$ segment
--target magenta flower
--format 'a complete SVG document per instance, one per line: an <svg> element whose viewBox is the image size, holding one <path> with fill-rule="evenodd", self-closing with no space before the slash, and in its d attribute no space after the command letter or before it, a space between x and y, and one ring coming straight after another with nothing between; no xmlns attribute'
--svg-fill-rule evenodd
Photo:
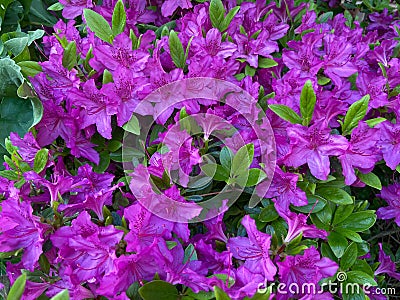
<svg viewBox="0 0 400 300"><path fill-rule="evenodd" d="M75 105L82 107L83 109L81 113L82 117L82 122L79 127L83 129L93 124L96 124L97 130L104 138L111 139L111 116L117 114L119 105L118 97L114 94L113 84L110 83L103 85L100 91L97 88L93 79L83 83L83 91L77 90L72 92L70 96L71 102Z"/></svg>
<svg viewBox="0 0 400 300"><path fill-rule="evenodd" d="M308 128L297 124L287 128L287 133L289 137L291 147L290 151L283 160L286 165L294 167L299 167L304 164L307 163L312 174L317 178L322 180L326 180L330 172L330 167L329 156L335 155L336 156L342 155L349 146L347 139L339 135L331 135L326 123L322 119Z"/></svg>
<svg viewBox="0 0 400 300"><path fill-rule="evenodd" d="M394 218L397 225L400 226L400 197L399 199L400 192L400 183L396 183L382 188L381 192L378 196L386 201L389 205L385 207L381 207L377 210L377 214L378 218L386 220Z"/></svg>
<svg viewBox="0 0 400 300"><path fill-rule="evenodd" d="M379 138L379 130L375 128L370 128L365 122L360 122L358 126L352 131L349 148L345 150L344 154L339 156L339 159L342 165L346 185L350 185L357 180L354 169L354 166L363 173L370 173L374 167L376 162L380 160L380 155L378 155L378 149L376 145Z"/></svg>
<svg viewBox="0 0 400 300"><path fill-rule="evenodd" d="M24 161L30 165L32 167L33 167L34 159L36 154L41 148L38 144L33 135L31 132L28 132L21 140L17 133L10 133L10 140L13 146L18 147L18 153Z"/></svg>
<svg viewBox="0 0 400 300"><path fill-rule="evenodd" d="M317 294L319 290L318 283L321 279L332 276L335 274L338 269L338 265L333 261L325 257L321 258L320 254L313 245L308 249L306 249L302 255L291 256L287 256L283 262L277 262L279 270L279 277L281 282L286 284L286 293L281 293L277 295L277 299L284 300L294 297L305 296L301 288L306 284L314 284L316 288L314 293ZM299 294L293 294L292 292L296 287L300 287ZM295 287L290 288L291 284L297 285Z"/></svg>
<svg viewBox="0 0 400 300"><path fill-rule="evenodd" d="M400 280L400 273L396 272L396 265L391 259L389 255L385 254L382 247L382 243L379 243L379 249L380 247L379 254L379 261L380 263L377 269L375 270L374 274L375 276L380 274L385 273L394 278L398 280Z"/></svg>
<svg viewBox="0 0 400 300"><path fill-rule="evenodd" d="M22 248L24 252L22 256L22 262L24 267L32 272L42 252L42 248L46 232L52 228L49 225L41 223L39 217L32 215L33 210L30 203L26 201L22 202L14 198L9 198L1 202L0 223L0 252L8 252L18 250Z"/></svg>
<svg viewBox="0 0 400 300"><path fill-rule="evenodd" d="M271 240L271 236L257 230L254 220L250 218L247 214L242 220L242 224L247 230L248 237L235 237L228 240L227 246L235 258L241 260L245 260L244 266L250 270L251 272L263 275L268 281L273 281L276 273L276 267L270 259L269 254Z"/></svg>
<svg viewBox="0 0 400 300"><path fill-rule="evenodd" d="M298 214L294 213L289 210L285 210L273 200L275 204L275 207L279 215L287 222L288 226L288 231L287 235L284 240L285 243L288 243L301 234L305 237L314 238L320 238L325 239L329 235L325 230L319 229L314 225L307 225L307 218L309 217L303 214Z"/></svg>
<svg viewBox="0 0 400 300"><path fill-rule="evenodd" d="M93 6L92 0L61 0L60 3L64 5L64 8L62 12L63 17L67 19L73 19L81 15L83 11L83 9L88 8L92 8Z"/></svg>
<svg viewBox="0 0 400 300"><path fill-rule="evenodd" d="M385 160L387 165L394 171L400 163L400 124L392 124L388 121L379 124L380 132L380 141L378 144L382 152L384 160Z"/></svg>
<svg viewBox="0 0 400 300"><path fill-rule="evenodd" d="M115 251L116 246L123 236L123 232L112 226L100 227L91 222L91 217L87 212L83 211L78 215L77 219L73 220L70 227L66 226L60 228L52 235L51 240L54 246L59 247L59 255L62 261L66 261L72 268L72 275L77 277L78 283L90 279L96 281L100 280L103 276L114 271L114 265L113 263L116 258Z"/></svg>
<svg viewBox="0 0 400 300"><path fill-rule="evenodd" d="M164 17L166 17L171 16L178 7L179 7L183 9L187 9L192 8L192 5L190 0L166 0L168 1L163 1L163 3L161 7L161 12Z"/></svg>
<svg viewBox="0 0 400 300"><path fill-rule="evenodd" d="M225 58L232 56L237 49L237 47L234 43L230 42L222 42L222 38L221 33L218 29L214 28L207 32L205 39L201 37L199 37L193 41L191 45L198 51L202 51L201 55L219 56Z"/></svg>
<svg viewBox="0 0 400 300"><path fill-rule="evenodd" d="M298 179L298 175L291 173L286 173L282 171L279 167L276 167L272 183L265 197L268 198L276 198L276 202L286 211L289 209L289 205L292 204L296 206L303 206L308 204L308 201L305 192L296 186Z"/></svg>

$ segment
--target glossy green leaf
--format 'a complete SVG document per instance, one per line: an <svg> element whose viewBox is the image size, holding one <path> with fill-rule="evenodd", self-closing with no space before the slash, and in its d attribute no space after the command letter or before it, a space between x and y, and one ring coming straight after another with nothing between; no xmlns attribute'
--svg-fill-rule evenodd
<svg viewBox="0 0 400 300"><path fill-rule="evenodd" d="M341 259L340 260L340 267L342 270L346 270L352 267L356 260L358 256L357 253L357 245L353 242L347 247Z"/></svg>
<svg viewBox="0 0 400 300"><path fill-rule="evenodd" d="M140 126L138 118L134 115L132 115L131 119L125 124L123 125L123 129L127 131L136 135L140 135Z"/></svg>
<svg viewBox="0 0 400 300"><path fill-rule="evenodd" d="M77 50L76 43L77 42L73 41L69 43L68 44L64 50L62 61L62 65L69 70L70 70L76 66L77 64Z"/></svg>
<svg viewBox="0 0 400 300"><path fill-rule="evenodd" d="M86 21L87 25L90 29L97 37L106 42L111 43L112 43L114 36L113 37L113 32L109 24L104 18L103 16L92 10L88 9L84 9L84 17Z"/></svg>
<svg viewBox="0 0 400 300"><path fill-rule="evenodd" d="M210 3L209 10L209 14L211 22L213 27L216 28L220 29L225 17L225 9L221 0L211 0Z"/></svg>
<svg viewBox="0 0 400 300"><path fill-rule="evenodd" d="M338 228L343 228L357 232L361 232L366 230L370 228L370 227L374 225L377 217L375 211L360 211L362 212L357 212L353 213L345 220L337 225Z"/></svg>
<svg viewBox="0 0 400 300"><path fill-rule="evenodd" d="M302 120L300 116L293 110L289 107L285 105L275 104L271 104L267 106L276 114L283 119L293 124L301 124Z"/></svg>
<svg viewBox="0 0 400 300"><path fill-rule="evenodd" d="M7 296L7 300L20 300L25 289L26 281L27 277L26 273L24 273L18 277L15 281L10 290Z"/></svg>
<svg viewBox="0 0 400 300"><path fill-rule="evenodd" d="M348 245L347 239L338 233L332 231L328 237L328 243L336 257L338 258L342 257Z"/></svg>
<svg viewBox="0 0 400 300"><path fill-rule="evenodd" d="M382 188L382 185L380 180L378 176L371 172L366 174L359 172L357 175L357 176L361 181L367 185L379 190L383 189Z"/></svg>
<svg viewBox="0 0 400 300"><path fill-rule="evenodd" d="M139 289L139 293L143 300L177 300L179 295L178 291L175 286L171 284L161 280L155 280L145 284L140 288Z"/></svg>
<svg viewBox="0 0 400 300"><path fill-rule="evenodd" d="M259 56L258 63L258 67L261 68L271 68L277 66L278 64L275 60L268 58Z"/></svg>
<svg viewBox="0 0 400 300"><path fill-rule="evenodd" d="M70 298L69 291L66 289L60 292L56 295L49 300L69 300Z"/></svg>
<svg viewBox="0 0 400 300"><path fill-rule="evenodd" d="M343 122L342 131L343 135L346 135L351 134L352 130L356 127L357 127L359 121L363 119L367 111L370 98L370 96L366 95L359 100L353 103L349 108L346 114Z"/></svg>
<svg viewBox="0 0 400 300"><path fill-rule="evenodd" d="M324 187L323 188L319 188L316 190L316 194L324 198L325 199L337 204L344 205L346 205L353 204L353 200L349 194L343 190L338 188Z"/></svg>
<svg viewBox="0 0 400 300"><path fill-rule="evenodd" d="M302 124L306 126L310 124L314 112L316 101L316 95L313 88L312 82L309 80L307 80L302 89L300 97L300 110L303 120Z"/></svg>
<svg viewBox="0 0 400 300"><path fill-rule="evenodd" d="M34 159L34 163L33 170L37 173L39 173L44 170L45 167L48 161L48 149L42 148L44 149L40 149L36 154Z"/></svg>
<svg viewBox="0 0 400 300"><path fill-rule="evenodd" d="M230 300L230 297L221 289L217 286L214 286L215 299L218 300Z"/></svg>
<svg viewBox="0 0 400 300"><path fill-rule="evenodd" d="M178 36L175 31L171 30L170 32L169 39L169 44L170 54L173 61L175 65L179 68L183 69L186 65L185 54L183 46Z"/></svg>
<svg viewBox="0 0 400 300"><path fill-rule="evenodd" d="M114 36L116 36L124 31L126 24L126 16L125 7L122 1L123 0L118 0L114 8L113 14L112 17L112 31Z"/></svg>

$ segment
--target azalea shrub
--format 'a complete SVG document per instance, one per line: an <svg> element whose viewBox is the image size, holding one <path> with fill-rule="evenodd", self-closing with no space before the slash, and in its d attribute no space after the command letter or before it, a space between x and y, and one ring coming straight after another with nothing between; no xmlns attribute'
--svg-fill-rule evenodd
<svg viewBox="0 0 400 300"><path fill-rule="evenodd" d="M271 299L389 299L400 292L400 273L395 269L400 257L400 63L399 59L400 21L396 5L388 1L248 1L102 0L19 1L7 0L1 5L0 78L0 207L0 267L2 299L142 299L146 300Z"/></svg>

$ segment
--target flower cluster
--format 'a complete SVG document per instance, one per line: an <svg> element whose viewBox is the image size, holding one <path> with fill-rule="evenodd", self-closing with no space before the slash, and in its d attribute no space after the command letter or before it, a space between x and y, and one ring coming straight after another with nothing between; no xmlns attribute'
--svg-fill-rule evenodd
<svg viewBox="0 0 400 300"><path fill-rule="evenodd" d="M350 272L347 283L382 285L383 274L399 279L389 245L376 244L376 221L400 227L400 184L398 178L400 162L400 65L399 56L400 21L395 13L352 14L338 5L335 14L322 11L310 3L295 5L295 1L182 1L104 0L100 6L91 1L62 0L59 22L43 36L41 60L27 79L43 107L42 119L24 136L12 133L5 143L8 153L0 179L0 251L11 286L23 273L27 276L22 299L47 299L66 289L72 299L136 299L138 293L144 300L161 299L165 292L179 299L211 299L223 296L238 299L335 299L329 290L318 296L286 290L282 294L271 288L265 296L258 291L267 282L306 284L334 280L338 270Z"/></svg>

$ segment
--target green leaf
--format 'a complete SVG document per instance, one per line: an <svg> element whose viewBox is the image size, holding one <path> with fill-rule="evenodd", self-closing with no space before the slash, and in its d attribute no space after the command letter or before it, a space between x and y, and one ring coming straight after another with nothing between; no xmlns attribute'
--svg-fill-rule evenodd
<svg viewBox="0 0 400 300"><path fill-rule="evenodd" d="M318 78L318 84L322 86L323 86L329 83L330 81L331 83L331 79L323 76L319 77Z"/></svg>
<svg viewBox="0 0 400 300"><path fill-rule="evenodd" d="M238 12L240 10L240 6L236 6L229 11L224 19L220 25L219 29L220 29L221 32L225 31L229 26L232 20Z"/></svg>
<svg viewBox="0 0 400 300"><path fill-rule="evenodd" d="M275 60L268 58L259 56L258 61L258 67L261 68L271 68L277 66L278 64Z"/></svg>
<svg viewBox="0 0 400 300"><path fill-rule="evenodd" d="M126 24L126 14L124 5L122 1L123 0L118 0L114 8L113 14L112 17L112 31L114 36L116 36L124 31Z"/></svg>
<svg viewBox="0 0 400 300"><path fill-rule="evenodd" d="M179 68L183 69L186 65L185 54L182 43L181 42L175 31L171 30L170 32L169 39L169 44L170 54L173 61L175 65Z"/></svg>
<svg viewBox="0 0 400 300"><path fill-rule="evenodd" d="M17 63L17 64L20 68L20 72L26 77L30 76L33 77L37 74L41 72L42 72L42 67L35 61L22 61Z"/></svg>
<svg viewBox="0 0 400 300"><path fill-rule="evenodd" d="M38 98L34 97L35 98L30 98L32 109L33 118L31 126L28 128L31 129L41 121L43 114L43 107L42 103Z"/></svg>
<svg viewBox="0 0 400 300"><path fill-rule="evenodd" d="M353 200L349 194L343 190L338 188L324 187L323 188L319 188L316 190L316 194L324 198L325 199L337 204L344 205L346 205L353 204Z"/></svg>
<svg viewBox="0 0 400 300"><path fill-rule="evenodd" d="M3 170L1 171L0 172L0 177L2 177L10 180L15 181L19 179L20 179L20 177L15 171L11 170Z"/></svg>
<svg viewBox="0 0 400 300"><path fill-rule="evenodd" d="M48 149L42 148L44 149L40 149L36 154L34 160L34 165L33 170L37 173L39 173L44 170L48 160Z"/></svg>
<svg viewBox="0 0 400 300"><path fill-rule="evenodd" d="M276 210L274 206L274 204L269 204L269 205L262 209L262 210L259 215L258 220L262 222L271 222L277 219L278 219L279 215Z"/></svg>
<svg viewBox="0 0 400 300"><path fill-rule="evenodd" d="M70 298L69 291L66 289L60 292L56 295L49 300L69 300Z"/></svg>
<svg viewBox="0 0 400 300"><path fill-rule="evenodd" d="M176 287L171 284L161 280L155 280L145 284L140 288L139 289L139 293L143 300L155 300L153 299L162 300L177 300L179 296L178 289L177 291Z"/></svg>
<svg viewBox="0 0 400 300"><path fill-rule="evenodd" d="M102 81L103 85L108 83L113 82L113 77L111 73L106 69L105 69L103 73L103 77Z"/></svg>
<svg viewBox="0 0 400 300"><path fill-rule="evenodd" d="M256 72L256 69L247 64L246 63L245 70L245 75L248 76L254 76Z"/></svg>
<svg viewBox="0 0 400 300"><path fill-rule="evenodd" d="M139 121L135 115L132 115L131 119L125 124L123 125L123 129L127 131L136 135L140 135L140 126Z"/></svg>
<svg viewBox="0 0 400 300"><path fill-rule="evenodd" d="M184 252L184 259L183 263L185 264L188 261L192 261L197 260L197 253L193 244L189 244L186 248Z"/></svg>
<svg viewBox="0 0 400 300"><path fill-rule="evenodd" d="M339 231L339 233L348 239L352 241L357 243L361 243L363 241L361 237L358 233L354 232L354 231L343 228L340 228Z"/></svg>
<svg viewBox="0 0 400 300"><path fill-rule="evenodd" d="M222 165L222 166L228 170L230 171L233 158L233 154L232 152L227 146L223 147L220 153L220 154L219 158Z"/></svg>
<svg viewBox="0 0 400 300"><path fill-rule="evenodd" d="M383 122L387 120L388 119L381 117L377 117L379 118L375 118L367 120L366 122L368 125L368 126L372 128L378 124Z"/></svg>
<svg viewBox="0 0 400 300"><path fill-rule="evenodd" d="M354 209L354 205L352 204L350 205L342 205L338 206L335 212L332 224L333 225L337 224L343 221L352 214L352 213Z"/></svg>
<svg viewBox="0 0 400 300"><path fill-rule="evenodd" d="M353 242L348 246L340 260L340 267L342 270L346 270L352 267L354 264L357 258L357 245Z"/></svg>
<svg viewBox="0 0 400 300"><path fill-rule="evenodd" d="M342 127L342 131L343 135L347 135L351 133L354 128L357 127L359 121L363 119L367 111L370 98L370 96L366 95L359 100L353 103L348 110L344 119Z"/></svg>
<svg viewBox="0 0 400 300"><path fill-rule="evenodd" d="M7 93L7 89L8 89L10 85L14 85L18 88L22 83L24 79L21 73L21 68L11 59L7 57L5 58L0 59L0 96L6 95Z"/></svg>
<svg viewBox="0 0 400 300"><path fill-rule="evenodd" d="M271 104L267 106L276 114L281 118L293 124L301 124L302 119L301 118L296 112L289 107L285 105L275 104Z"/></svg>
<svg viewBox="0 0 400 300"><path fill-rule="evenodd" d="M47 10L54 11L61 11L64 7L64 5L58 2L55 3L47 8Z"/></svg>
<svg viewBox="0 0 400 300"><path fill-rule="evenodd" d="M211 0L209 8L209 13L211 22L213 27L215 28L220 29L225 17L225 9L221 0Z"/></svg>
<svg viewBox="0 0 400 300"><path fill-rule="evenodd" d="M335 232L331 232L329 236L328 237L328 243L336 257L338 258L342 257L348 245L347 239L341 235Z"/></svg>
<svg viewBox="0 0 400 300"><path fill-rule="evenodd" d="M5 147L4 141L6 137L11 133L9 132L15 132L19 134L19 136L24 136L26 132L27 132L35 121L34 114L34 109L30 101L16 97L4 97L0 104L0 144Z"/></svg>
<svg viewBox="0 0 400 300"><path fill-rule="evenodd" d="M259 183L267 177L266 173L262 170L257 168L253 168L249 170L249 172L246 185L248 187L257 185Z"/></svg>
<svg viewBox="0 0 400 300"><path fill-rule="evenodd" d="M27 277L26 273L24 273L18 277L15 281L10 290L7 297L7 300L20 300L25 289L26 281Z"/></svg>
<svg viewBox="0 0 400 300"><path fill-rule="evenodd" d="M237 175L242 172L248 169L248 168L252 162L254 154L254 145L251 143L243 146L239 149L233 158L232 163L231 171L231 175Z"/></svg>
<svg viewBox="0 0 400 300"><path fill-rule="evenodd" d="M41 29L38 29L34 31L28 31L28 46L29 46L36 40L42 38L45 33L45 31Z"/></svg>
<svg viewBox="0 0 400 300"><path fill-rule="evenodd" d="M41 24L45 26L52 27L57 23L58 19L47 11L43 6L44 2L40 0L33 0L31 3L29 11L29 21L33 23L34 22Z"/></svg>
<svg viewBox="0 0 400 300"><path fill-rule="evenodd" d="M221 289L217 286L214 286L215 299L218 300L230 300L230 297Z"/></svg>
<svg viewBox="0 0 400 300"><path fill-rule="evenodd" d="M18 56L25 48L28 44L28 36L23 36L25 37L18 37L9 39L3 43L4 47L14 56Z"/></svg>
<svg viewBox="0 0 400 300"><path fill-rule="evenodd" d="M24 81L17 90L17 96L24 99L32 98L36 96L35 92L31 86L25 81Z"/></svg>
<svg viewBox="0 0 400 300"><path fill-rule="evenodd" d="M68 44L64 50L62 61L62 65L69 70L72 70L77 64L77 50L76 43L77 42L73 41L69 43Z"/></svg>
<svg viewBox="0 0 400 300"><path fill-rule="evenodd" d="M311 80L307 80L302 89L300 97L300 109L303 120L303 125L308 126L310 123L313 115L316 102L316 95L313 88Z"/></svg>
<svg viewBox="0 0 400 300"><path fill-rule="evenodd" d="M380 190L382 189L382 185L380 180L378 176L371 172L367 174L364 174L360 172L357 175L357 176L361 181L367 185L376 189Z"/></svg>
<svg viewBox="0 0 400 300"><path fill-rule="evenodd" d="M361 284L363 285L368 284L371 286L377 286L377 284L373 277L361 271L349 271L351 272L347 272L347 281L350 282Z"/></svg>
<svg viewBox="0 0 400 300"><path fill-rule="evenodd" d="M366 211L356 212L351 215L345 220L337 225L338 231L342 230L338 228L342 228L357 232L361 232L366 230L373 226L377 218L375 212L370 210L371 211Z"/></svg>
<svg viewBox="0 0 400 300"><path fill-rule="evenodd" d="M90 29L97 37L106 42L111 43L112 43L114 36L113 37L113 32L109 24L104 18L104 17L97 13L89 9L84 9L84 17L86 21L87 25Z"/></svg>

